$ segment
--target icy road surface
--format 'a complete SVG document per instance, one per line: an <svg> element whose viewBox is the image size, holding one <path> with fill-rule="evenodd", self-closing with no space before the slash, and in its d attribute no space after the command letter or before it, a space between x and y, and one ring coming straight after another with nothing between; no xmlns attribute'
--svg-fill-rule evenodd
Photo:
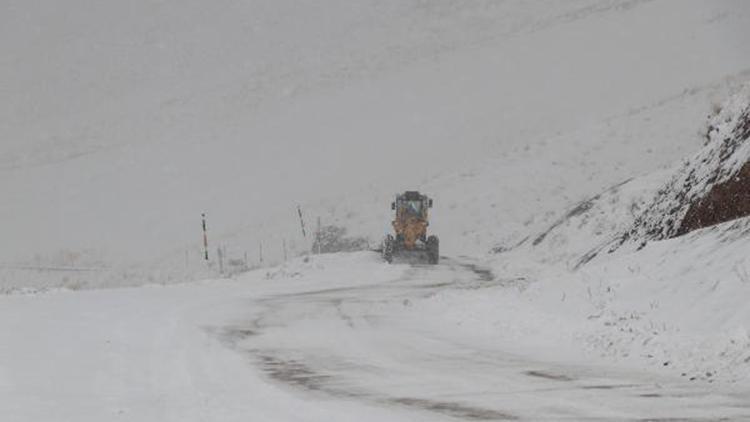
<svg viewBox="0 0 750 422"><path fill-rule="evenodd" d="M230 281L174 286L75 292L66 291L0 297L0 415L7 421L370 421L609 420L615 421L718 420L750 420L749 396L725 387L602 365L561 345L558 359L553 345L554 333L525 342L488 340L468 317L458 323L448 323L441 310L444 291L463 290L478 297L497 289L517 289L525 280L506 278L459 259L447 259L438 267L383 265L371 253L320 257L269 272L255 272ZM511 312L498 305L497 313Z"/></svg>

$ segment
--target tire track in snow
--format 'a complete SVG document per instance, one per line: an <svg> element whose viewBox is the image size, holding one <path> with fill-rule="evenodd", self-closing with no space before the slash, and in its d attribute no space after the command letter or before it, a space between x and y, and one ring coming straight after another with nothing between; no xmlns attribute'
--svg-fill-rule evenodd
<svg viewBox="0 0 750 422"><path fill-rule="evenodd" d="M582 368L538 362L492 350L482 350L473 345L450 340L440 333L417 331L397 324L399 319L415 315L392 312L411 306L410 301L416 298L430 297L443 290L494 288L523 288L529 281L525 279L503 279L482 266L468 261L447 259L437 267L409 266L398 279L359 286L314 289L262 297L251 305L257 309L254 320L245 327L241 325L225 328L218 333L226 345L248 356L252 364L269 380L299 393L360 402L370 405L423 411L428 421L445 418L471 421L504 420L569 420L666 421L664 414L682 415L679 403L690 395L698 412L711 405L716 414L738 415L745 411L740 398L722 397L721 406L707 392L688 385L660 385L654 381L624 374L604 375L596 368ZM300 323L307 330L325 323L316 329L335 331L332 340L296 339ZM619 413L613 409L623 408L622 402L653 409L653 418L639 418L638 412ZM518 400L531 400L538 404L533 412L518 409ZM283 336L283 343L261 341L265 333ZM556 404L566 399L581 406L565 409ZM707 420L698 416L678 418L687 421ZM467 379L477 387L466 388ZM368 349L361 357L358 347Z"/></svg>

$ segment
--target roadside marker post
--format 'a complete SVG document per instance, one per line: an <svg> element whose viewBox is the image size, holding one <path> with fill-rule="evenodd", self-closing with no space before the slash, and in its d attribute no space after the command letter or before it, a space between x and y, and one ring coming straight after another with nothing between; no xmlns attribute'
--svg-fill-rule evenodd
<svg viewBox="0 0 750 422"><path fill-rule="evenodd" d="M321 255L321 218L319 217L317 218L316 239L317 255Z"/></svg>
<svg viewBox="0 0 750 422"><path fill-rule="evenodd" d="M207 236L206 214L202 212L202 223L203 233L204 253L204 257L206 262L210 261L209 260L209 259Z"/></svg>
<svg viewBox="0 0 750 422"><path fill-rule="evenodd" d="M301 226L302 233L304 238L306 238L306 233L304 221L302 212L301 207L299 204L297 208Z"/></svg>
<svg viewBox="0 0 750 422"><path fill-rule="evenodd" d="M224 273L223 259L224 257L224 250L220 245L217 249L217 255L219 263L219 272L222 276Z"/></svg>

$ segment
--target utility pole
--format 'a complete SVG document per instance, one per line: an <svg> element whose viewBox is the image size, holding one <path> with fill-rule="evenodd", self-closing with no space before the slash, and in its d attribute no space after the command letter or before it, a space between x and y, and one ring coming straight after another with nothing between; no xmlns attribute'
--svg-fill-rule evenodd
<svg viewBox="0 0 750 422"><path fill-rule="evenodd" d="M207 263L209 259L208 248L207 235L206 216L203 212L202 217L203 236L204 246L204 258Z"/></svg>
<svg viewBox="0 0 750 422"><path fill-rule="evenodd" d="M283 252L284 262L286 262L288 258L287 247L285 238L283 238L282 241Z"/></svg>
<svg viewBox="0 0 750 422"><path fill-rule="evenodd" d="M261 267L263 263L263 246L262 242L263 241L259 242L259 260Z"/></svg>

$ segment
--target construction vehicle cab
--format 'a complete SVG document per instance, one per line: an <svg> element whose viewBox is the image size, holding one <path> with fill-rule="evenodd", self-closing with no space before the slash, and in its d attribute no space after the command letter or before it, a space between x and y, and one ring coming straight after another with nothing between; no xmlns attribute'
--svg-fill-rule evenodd
<svg viewBox="0 0 750 422"><path fill-rule="evenodd" d="M383 245L383 257L388 262L392 262L394 257L404 257L413 258L433 264L437 264L439 259L439 239L435 236L427 236L427 228L429 224L429 210L433 204L432 199L415 191L408 191L397 196L391 207L395 212L395 217L392 223L395 235L389 234L385 239Z"/></svg>

